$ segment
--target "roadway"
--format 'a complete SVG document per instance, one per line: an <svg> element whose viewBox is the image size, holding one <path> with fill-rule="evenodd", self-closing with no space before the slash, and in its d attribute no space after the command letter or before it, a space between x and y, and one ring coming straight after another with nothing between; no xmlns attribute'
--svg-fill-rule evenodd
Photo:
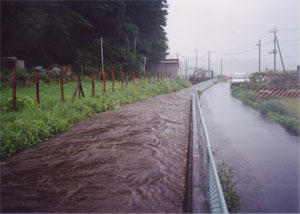
<svg viewBox="0 0 300 214"><path fill-rule="evenodd" d="M299 136L294 136L290 134L282 127L274 121L263 116L258 112L243 104L242 102L231 96L230 91L229 83L220 83L205 91L200 98L200 102L211 142L214 155L216 162L220 162L224 160L226 164L234 169L234 179L237 183L237 189L241 199L242 212L248 213L252 212L293 213L299 213Z"/></svg>

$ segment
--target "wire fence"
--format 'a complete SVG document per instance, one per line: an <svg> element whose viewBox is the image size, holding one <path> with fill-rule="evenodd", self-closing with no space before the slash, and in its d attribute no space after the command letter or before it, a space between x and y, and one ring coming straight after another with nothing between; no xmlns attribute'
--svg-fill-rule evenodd
<svg viewBox="0 0 300 214"><path fill-rule="evenodd" d="M92 96L95 96L95 77L94 70L84 72L83 66L81 66L81 70L77 72L78 78L74 78L76 72L71 71L71 65L67 66L62 66L58 73L58 80L54 79L48 69L46 77L46 83L50 83L52 82L60 85L60 92L61 102L64 102L64 85L66 82L73 81L77 82L77 86L75 87L72 98L73 100L78 93L78 98L84 97L84 93L81 81L85 78L90 78L92 86ZM128 82L131 80L132 84L135 85L135 73L139 74L138 75L140 85L143 79L144 83L146 80L146 72L149 80L149 83L161 80L165 78L170 78L171 72L152 72L152 81L151 78L151 73L144 71L140 71L136 72L121 72L120 80L121 84L121 90L123 90L123 82L125 78L126 82L126 86L128 86ZM16 96L18 76L15 65L13 69L13 73L9 83L12 89L12 107L11 111L16 111ZM98 72L99 74L97 78L99 82L103 81L103 91L105 94L106 88L106 84L107 74L110 74L110 77L112 85L112 90L115 91L115 71L106 72L99 70ZM37 104L40 104L40 99L39 86L41 78L41 73L33 66L33 77L36 89L36 100ZM29 74L25 82L31 82L31 78Z"/></svg>

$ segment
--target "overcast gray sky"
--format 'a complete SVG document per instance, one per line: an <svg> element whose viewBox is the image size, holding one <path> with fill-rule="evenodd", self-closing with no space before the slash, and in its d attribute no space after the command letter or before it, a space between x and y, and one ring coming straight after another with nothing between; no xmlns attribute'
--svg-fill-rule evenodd
<svg viewBox="0 0 300 214"><path fill-rule="evenodd" d="M296 66L300 64L300 24L299 22L300 0L168 0L169 10L166 29L169 42L169 54L168 58L176 58L177 52L181 61L182 70L184 70L185 60L187 58L188 67L195 67L195 49L198 49L198 67L207 68L208 62L207 57L209 49L211 52L211 67L216 73L220 73L220 58L223 57L223 72L228 74L234 72L253 72L258 71L258 48L256 45L260 39L262 43L262 71L266 68L273 69L273 55L268 53L273 50L273 36L270 32L275 26L278 30L277 35L284 60L285 66L287 70L295 70ZM219 54L222 53L239 53L246 51L251 51L245 54L231 55ZM282 69L279 54L277 57L277 68Z"/></svg>

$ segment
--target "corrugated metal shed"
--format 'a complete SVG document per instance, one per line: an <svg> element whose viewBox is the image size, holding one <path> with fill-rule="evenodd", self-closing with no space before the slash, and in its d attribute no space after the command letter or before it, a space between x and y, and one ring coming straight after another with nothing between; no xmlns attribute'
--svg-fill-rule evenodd
<svg viewBox="0 0 300 214"><path fill-rule="evenodd" d="M151 73L156 72L163 72L163 75L168 74L170 74L170 78L175 79L177 79L177 76L179 68L179 63L178 59L168 59L164 60L159 61L161 62L151 63L147 64L146 69L147 71Z"/></svg>

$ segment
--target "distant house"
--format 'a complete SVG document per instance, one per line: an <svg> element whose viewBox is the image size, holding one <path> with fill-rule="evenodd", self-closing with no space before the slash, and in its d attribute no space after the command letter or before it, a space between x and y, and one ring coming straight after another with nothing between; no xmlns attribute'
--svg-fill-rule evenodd
<svg viewBox="0 0 300 214"><path fill-rule="evenodd" d="M163 72L163 76L168 75L170 75L170 78L175 79L177 79L177 76L179 68L179 63L178 59L168 59L155 63L148 63L146 66L146 70L150 73L152 78L152 74L156 72Z"/></svg>

